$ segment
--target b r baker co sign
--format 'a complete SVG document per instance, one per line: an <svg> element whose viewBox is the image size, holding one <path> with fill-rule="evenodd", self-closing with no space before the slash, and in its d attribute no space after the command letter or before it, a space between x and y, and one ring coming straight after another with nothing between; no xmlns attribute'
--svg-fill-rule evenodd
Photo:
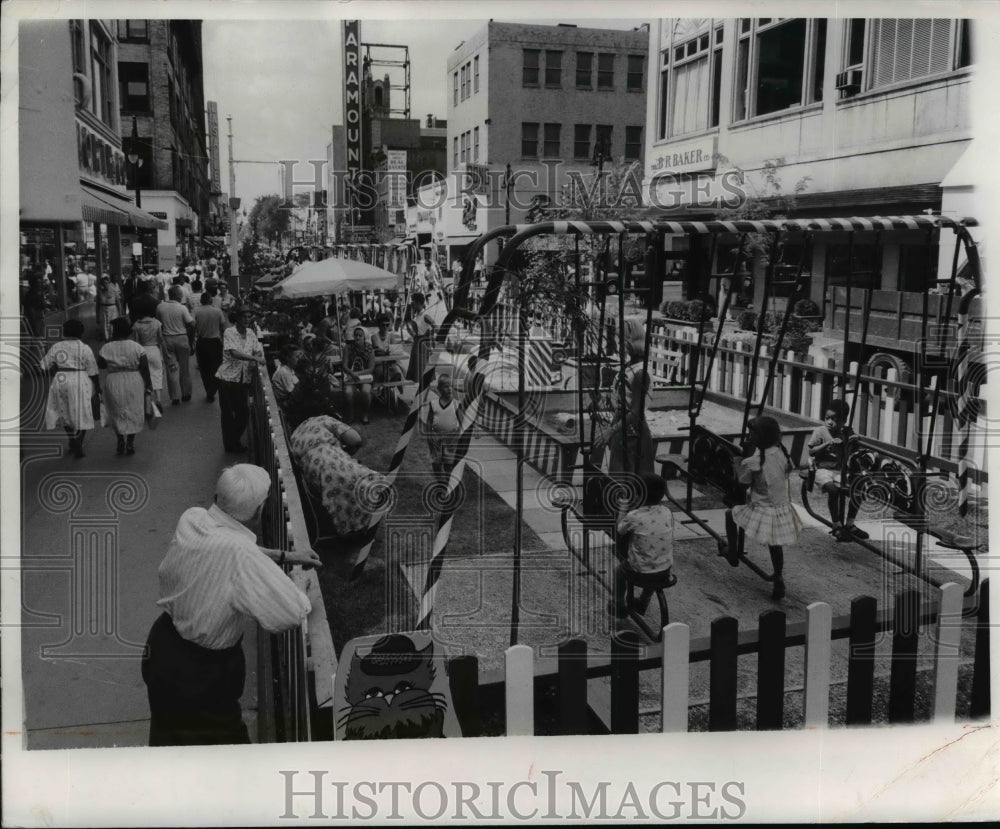
<svg viewBox="0 0 1000 829"><path fill-rule="evenodd" d="M711 137L698 141L674 145L657 155L653 155L650 160L649 170L650 174L698 172L712 169L716 166L717 152L717 137Z"/></svg>

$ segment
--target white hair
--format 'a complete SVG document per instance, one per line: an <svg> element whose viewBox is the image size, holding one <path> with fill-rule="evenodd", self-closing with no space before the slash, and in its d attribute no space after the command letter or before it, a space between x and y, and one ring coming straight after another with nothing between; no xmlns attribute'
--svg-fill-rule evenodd
<svg viewBox="0 0 1000 829"><path fill-rule="evenodd" d="M243 463L226 468L217 480L215 497L217 506L233 518L242 521L252 519L257 510L264 502L270 489L271 481L268 472L259 466Z"/></svg>

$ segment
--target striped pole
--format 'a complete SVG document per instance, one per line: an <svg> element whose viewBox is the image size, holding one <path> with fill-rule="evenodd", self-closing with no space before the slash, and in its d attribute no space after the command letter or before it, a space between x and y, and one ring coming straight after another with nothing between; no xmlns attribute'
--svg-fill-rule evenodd
<svg viewBox="0 0 1000 829"><path fill-rule="evenodd" d="M962 297L957 314L957 326L956 330L957 350L956 365L954 371L955 382L958 395L956 420L960 438L958 454L959 514L964 517L968 510L969 481L972 464L970 460L971 432L973 423L977 420L975 385L969 381L970 348L968 338L969 306L973 298L979 294L979 288L973 288Z"/></svg>

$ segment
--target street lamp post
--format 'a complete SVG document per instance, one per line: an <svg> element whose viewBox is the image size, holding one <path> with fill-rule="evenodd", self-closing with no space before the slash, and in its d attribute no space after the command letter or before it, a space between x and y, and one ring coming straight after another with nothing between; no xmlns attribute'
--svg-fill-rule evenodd
<svg viewBox="0 0 1000 829"><path fill-rule="evenodd" d="M139 153L139 139L137 129L137 119L133 115L132 124L132 130L127 157L128 162L133 165L135 195L136 207L141 209L141 190L139 178L139 171L143 164L143 159ZM142 242L141 231L137 225L136 230L136 235L141 247ZM141 272L143 261L143 257L140 252L139 259L139 266Z"/></svg>
<svg viewBox="0 0 1000 829"><path fill-rule="evenodd" d="M236 214L241 202L239 198L235 196L235 170L233 154L231 115L226 117L229 129L228 137L229 157L229 187L230 227L230 275L236 279L235 289L236 295L239 296L240 287L239 272L239 261Z"/></svg>

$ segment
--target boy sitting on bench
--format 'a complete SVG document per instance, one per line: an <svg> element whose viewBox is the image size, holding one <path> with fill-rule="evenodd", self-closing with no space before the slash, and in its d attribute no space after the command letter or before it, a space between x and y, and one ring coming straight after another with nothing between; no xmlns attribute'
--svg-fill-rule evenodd
<svg viewBox="0 0 1000 829"><path fill-rule="evenodd" d="M667 505L661 502L666 491L666 482L658 475L648 473L641 475L641 504L622 515L617 524L619 550L627 550L627 557L620 555L621 561L616 570L615 585L615 596L609 609L616 618L624 618L627 610L626 597L630 583L640 587L668 587L673 583L670 572L673 562L674 521L673 514Z"/></svg>
<svg viewBox="0 0 1000 829"><path fill-rule="evenodd" d="M853 524L860 507L848 493L847 519L845 526L841 509L840 489L842 462L846 444L852 432L846 421L850 410L846 400L834 400L827 406L824 416L824 423L816 428L811 435L807 445L815 476L814 481L828 497L828 504L833 526L832 534L839 541L849 541L855 539L868 539L869 535Z"/></svg>

